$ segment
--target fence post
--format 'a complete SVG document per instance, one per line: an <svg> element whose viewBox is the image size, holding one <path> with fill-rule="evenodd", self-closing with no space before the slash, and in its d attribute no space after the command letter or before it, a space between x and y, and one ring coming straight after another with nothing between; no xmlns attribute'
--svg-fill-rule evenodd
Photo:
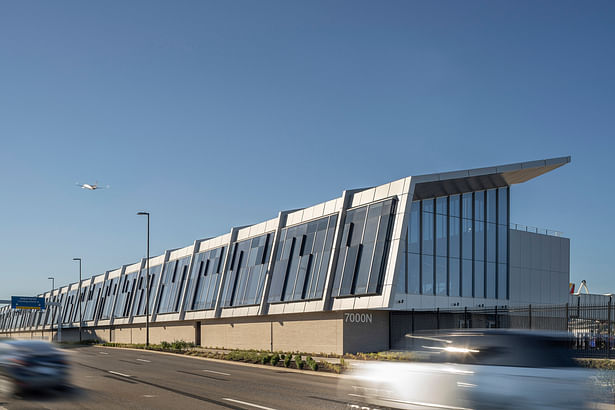
<svg viewBox="0 0 615 410"><path fill-rule="evenodd" d="M607 358L611 359L610 358L611 354L611 343L612 327L611 323L612 315L611 311L612 307L612 296L609 297L608 308L608 329L607 350Z"/></svg>
<svg viewBox="0 0 615 410"><path fill-rule="evenodd" d="M436 326L438 331L440 328L440 309L438 306L436 313Z"/></svg>
<svg viewBox="0 0 615 410"><path fill-rule="evenodd" d="M566 331L571 331L569 323L569 303L566 303L565 308Z"/></svg>
<svg viewBox="0 0 615 410"><path fill-rule="evenodd" d="M464 306L464 328L468 328L467 310L467 305L465 308Z"/></svg>
<svg viewBox="0 0 615 410"><path fill-rule="evenodd" d="M528 309L529 326L528 327L530 330L532 327L532 319L531 304L529 304Z"/></svg>
<svg viewBox="0 0 615 410"><path fill-rule="evenodd" d="M498 323L498 308L496 304L495 309L495 328L499 328Z"/></svg>

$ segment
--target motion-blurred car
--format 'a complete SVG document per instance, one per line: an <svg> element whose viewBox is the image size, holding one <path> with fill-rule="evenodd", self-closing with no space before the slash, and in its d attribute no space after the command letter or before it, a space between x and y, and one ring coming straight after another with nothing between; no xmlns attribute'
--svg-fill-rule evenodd
<svg viewBox="0 0 615 410"><path fill-rule="evenodd" d="M64 353L48 342L32 340L0 340L0 395L10 396L16 393L28 391L36 391L53 388L63 388L68 385L69 377L69 366Z"/></svg>
<svg viewBox="0 0 615 410"><path fill-rule="evenodd" d="M577 366L568 349L568 340L560 335L500 330L466 330L419 336L408 335L411 354L416 362L367 362L355 366L351 379L352 399L351 407L367 408L432 409L571 409L587 408L596 395L593 383L596 372Z"/></svg>

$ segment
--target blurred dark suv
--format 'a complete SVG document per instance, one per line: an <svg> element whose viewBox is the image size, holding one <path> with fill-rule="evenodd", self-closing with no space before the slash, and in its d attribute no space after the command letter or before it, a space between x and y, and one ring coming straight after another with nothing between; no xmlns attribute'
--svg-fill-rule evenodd
<svg viewBox="0 0 615 410"><path fill-rule="evenodd" d="M53 388L64 388L68 386L69 378L69 366L65 354L50 343L36 340L0 340L0 393L9 396L19 392L36 391Z"/></svg>

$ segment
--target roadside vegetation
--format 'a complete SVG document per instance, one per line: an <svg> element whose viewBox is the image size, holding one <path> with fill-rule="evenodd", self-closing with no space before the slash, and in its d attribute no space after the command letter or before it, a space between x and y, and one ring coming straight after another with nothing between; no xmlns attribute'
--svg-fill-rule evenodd
<svg viewBox="0 0 615 410"><path fill-rule="evenodd" d="M325 360L317 361L310 355L298 352L274 352L254 350L225 350L205 349L196 347L193 343L182 341L177 341L169 342L163 341L159 344L151 344L147 348L145 344L101 343L100 346L111 347L143 349L216 359L278 367L311 371L317 371L334 373L339 374L343 372L346 366L342 357L339 363L332 363Z"/></svg>

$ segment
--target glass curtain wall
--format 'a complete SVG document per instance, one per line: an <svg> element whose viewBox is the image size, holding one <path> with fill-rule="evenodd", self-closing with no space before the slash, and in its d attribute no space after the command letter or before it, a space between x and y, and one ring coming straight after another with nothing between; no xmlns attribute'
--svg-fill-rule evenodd
<svg viewBox="0 0 615 410"><path fill-rule="evenodd" d="M170 261L165 264L163 275L161 279L158 301L157 313L162 314L179 312L179 306L181 298L181 291L183 290L189 267L191 256L187 256L182 258Z"/></svg>
<svg viewBox="0 0 615 410"><path fill-rule="evenodd" d="M135 292L135 297L133 305L132 314L134 316L140 316L146 314L147 295L145 291L147 284L147 268L145 267L140 273ZM163 265L157 265L155 266L150 266L150 278L149 301L149 313L153 314L154 296L153 292L156 287L156 283Z"/></svg>
<svg viewBox="0 0 615 410"><path fill-rule="evenodd" d="M388 254L396 203L395 198L360 207L347 211L342 234L332 293L333 297L377 294L381 292L382 282Z"/></svg>
<svg viewBox="0 0 615 410"><path fill-rule="evenodd" d="M224 259L226 246L217 248L196 254L190 278L188 283L188 287L186 299L184 303L184 311L190 311L212 309L215 307L216 297L216 293L219 286L222 271L224 267Z"/></svg>
<svg viewBox="0 0 615 410"><path fill-rule="evenodd" d="M273 239L273 233L268 233L261 236L234 243L230 263L224 285L221 304L224 307L242 306L258 304L262 298L264 282L271 253L271 247Z"/></svg>
<svg viewBox="0 0 615 410"><path fill-rule="evenodd" d="M322 298L327 271L329 264L337 218L337 214L306 223L282 229L280 233L268 302L294 301Z"/></svg>
<svg viewBox="0 0 615 410"><path fill-rule="evenodd" d="M509 188L501 188L414 201L411 206L408 226L404 243L406 258L399 273L406 274L405 281L399 281L396 286L401 291L406 288L407 293L431 295L508 299L508 226Z"/></svg>

